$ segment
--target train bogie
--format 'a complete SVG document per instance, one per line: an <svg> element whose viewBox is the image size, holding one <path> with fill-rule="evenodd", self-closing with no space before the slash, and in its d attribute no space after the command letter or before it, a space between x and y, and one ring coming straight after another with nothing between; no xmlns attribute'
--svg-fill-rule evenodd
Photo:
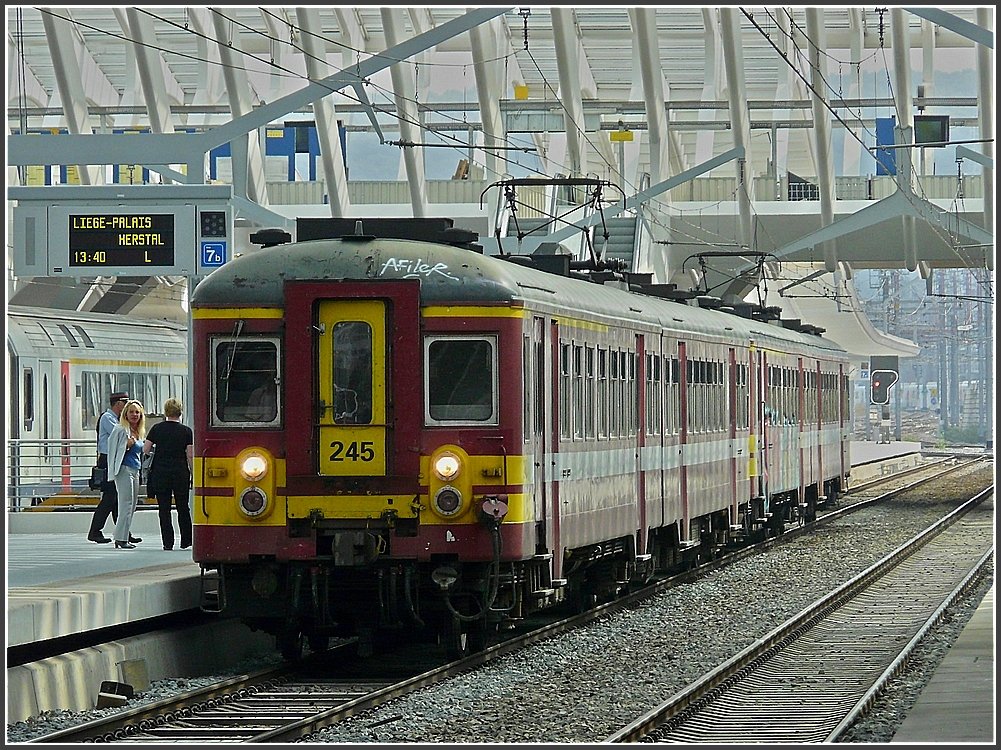
<svg viewBox="0 0 1001 750"><path fill-rule="evenodd" d="M200 284L193 298L196 460L195 557L205 571L205 603L275 634L282 652L295 654L303 642L341 632L424 626L457 653L536 611L558 605L580 607L615 594L663 569L694 564L744 540L778 531L784 522L808 515L847 476L845 352L814 335L525 267L451 244L359 236L284 245L241 256ZM268 396L263 411L251 394L260 389Z"/></svg>

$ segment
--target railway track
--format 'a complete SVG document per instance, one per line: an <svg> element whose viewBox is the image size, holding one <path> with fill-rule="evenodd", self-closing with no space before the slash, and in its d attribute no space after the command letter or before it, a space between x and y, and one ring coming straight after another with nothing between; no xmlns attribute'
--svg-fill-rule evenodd
<svg viewBox="0 0 1001 750"><path fill-rule="evenodd" d="M881 688L906 662L907 655L950 603L975 582L981 569L993 554L994 487L986 489L860 575L829 594L669 700L607 738L607 742L791 743L832 742L870 705Z"/></svg>
<svg viewBox="0 0 1001 750"><path fill-rule="evenodd" d="M353 669L352 660L344 657L345 649L335 649L302 662L285 664L276 669L259 672L153 704L149 704L33 740L39 742L123 741L134 742L277 742L304 738L319 730L408 693L468 671L499 656L633 605L657 592L693 579L755 552L752 547L698 568L656 583L577 616L553 622L524 633L513 634L511 639L459 662L444 663L444 659L413 661L415 649L411 648L382 662L367 662ZM885 499L968 464L964 461L927 471L887 492L827 514L834 518L880 499ZM786 535L767 540L758 550L805 532L817 524L809 524ZM433 647L424 650L426 654L437 651Z"/></svg>

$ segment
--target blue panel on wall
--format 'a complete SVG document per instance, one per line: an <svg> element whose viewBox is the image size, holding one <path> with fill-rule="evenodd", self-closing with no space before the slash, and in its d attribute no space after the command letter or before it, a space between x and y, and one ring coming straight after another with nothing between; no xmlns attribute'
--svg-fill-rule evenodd
<svg viewBox="0 0 1001 750"><path fill-rule="evenodd" d="M216 160L220 157L231 157L231 148L229 143L227 143L210 150L210 158L209 173L210 179L217 180L217 167Z"/></svg>
<svg viewBox="0 0 1001 750"><path fill-rule="evenodd" d="M895 158L895 149L878 148L887 145L895 145L895 130L896 122L894 116L886 118L876 118L876 133L877 147L874 154L876 161L876 175L896 175Z"/></svg>

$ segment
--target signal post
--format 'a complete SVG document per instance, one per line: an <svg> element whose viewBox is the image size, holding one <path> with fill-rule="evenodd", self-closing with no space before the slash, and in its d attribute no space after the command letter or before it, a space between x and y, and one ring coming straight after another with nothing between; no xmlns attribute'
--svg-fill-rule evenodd
<svg viewBox="0 0 1001 750"><path fill-rule="evenodd" d="M890 390L899 378L897 356L892 356L870 357L870 377L869 381L870 409L870 425L874 420L878 425L878 436L877 443L891 443L889 398ZM896 439L900 440L899 407L898 403ZM873 418L872 414L873 410L876 414Z"/></svg>

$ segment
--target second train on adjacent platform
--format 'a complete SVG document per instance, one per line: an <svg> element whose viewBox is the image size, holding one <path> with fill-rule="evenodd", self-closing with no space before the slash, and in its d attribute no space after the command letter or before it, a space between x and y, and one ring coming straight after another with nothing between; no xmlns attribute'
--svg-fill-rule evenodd
<svg viewBox="0 0 1001 750"><path fill-rule="evenodd" d="M123 390L144 403L151 420L161 418L162 403L169 397L185 398L187 384L187 327L177 323L125 315L11 305L6 309L7 335L6 364L8 435L7 469L9 510L18 510L45 502L49 498L86 492L86 481L96 458L97 424L111 393Z"/></svg>
<svg viewBox="0 0 1001 750"><path fill-rule="evenodd" d="M659 287L540 271L528 259L491 257L454 229L434 241L376 238L361 229L338 239L281 244L246 253L205 278L192 295L195 424L194 558L203 568L203 608L241 617L251 626L275 634L279 648L289 659L338 635L367 634L393 628L433 634L455 655L482 646L498 631L541 609L563 604L583 607L663 570L691 565L750 538L779 533L786 522L812 519L818 505L847 487L851 408L847 354L810 327L786 325L664 299Z"/></svg>

